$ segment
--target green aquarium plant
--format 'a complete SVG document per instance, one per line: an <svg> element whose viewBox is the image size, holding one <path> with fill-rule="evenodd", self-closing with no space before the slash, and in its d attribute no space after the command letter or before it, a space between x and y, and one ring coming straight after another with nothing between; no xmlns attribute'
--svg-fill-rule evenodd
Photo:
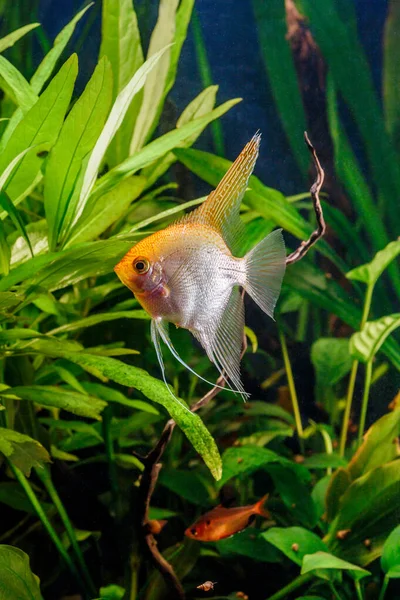
<svg viewBox="0 0 400 600"><path fill-rule="evenodd" d="M207 52L198 21L193 22L204 87L165 134L165 112L193 12L194 0L161 0L146 51L142 39L145 5L127 0L103 0L98 63L80 95L75 91L80 59L69 48L78 24L93 25L100 3L86 5L50 44L36 27L18 21L0 40L0 85L3 91L0 148L0 497L3 517L0 526L0 590L6 589L7 600L56 599L73 594L83 598L161 600L174 590L175 597L194 597L205 580L215 582L214 593L226 599L248 594L263 598L356 598L388 598L399 572L397 500L400 490L398 438L400 434L399 402L367 429L369 395L386 372L400 368L400 349L395 331L400 319L396 310L398 241L393 241L387 212L374 234L368 231L368 215L358 214L358 231L342 214L323 201L326 220L347 242L345 254L323 239L299 264L289 265L272 335L276 349L263 350L261 330L245 328L250 344L243 359L246 376L261 385L246 404L221 389L212 389L167 357L166 366L175 394L193 410L184 410L160 379L157 359L150 341L148 316L113 274L113 267L141 236L163 227L203 200L183 201L171 169L178 161L214 187L231 164L224 158L190 148L207 126L214 124L214 147L223 150L219 120L239 99L216 105L217 87L210 79ZM289 198L253 177L244 198L242 215L246 230L243 254L277 225L291 234L291 247L309 238L316 228L308 193ZM260 519L236 535L208 544L184 537L183 531L222 499L240 506L251 504L267 494L271 520ZM324 419L308 419L303 415L293 340L308 342L316 375L315 398L325 409ZM336 93L348 89L333 71L330 92L331 126L336 135L335 156L350 184L352 174L370 190L355 162L347 169L350 146L337 122ZM183 359L211 381L216 376L209 362L180 330L172 334ZM365 374L361 417L356 441L348 433L357 372ZM35 71L18 48L25 36L36 34L42 40L43 58ZM328 261L351 282L357 303L352 301L347 290L326 272L320 257ZM309 165L302 138L292 135L291 143L303 174ZM327 316L334 315L353 329L340 338L332 336ZM395 176L382 187L381 202L385 205L396 181ZM277 50L285 44L282 27L273 31ZM372 153L370 167L376 179L383 174ZM274 572L277 576L259 579L260 570ZM295 90L295 80L289 78L286 89ZM385 136L376 124L382 150ZM359 203L374 197L358 194ZM369 239L376 257L370 261Z"/></svg>

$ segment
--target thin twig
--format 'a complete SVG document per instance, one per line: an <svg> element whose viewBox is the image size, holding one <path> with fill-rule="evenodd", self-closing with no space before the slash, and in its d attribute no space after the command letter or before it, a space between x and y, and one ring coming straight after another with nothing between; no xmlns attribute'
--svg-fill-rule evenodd
<svg viewBox="0 0 400 600"><path fill-rule="evenodd" d="M309 139L306 131L304 134L305 141L312 155L316 171L316 179L310 189L310 194L312 199L317 221L317 228L311 235L307 241L301 242L300 246L286 258L286 265L292 264L302 259L312 246L324 235L326 228L319 196L319 193L323 184L324 178L324 171L322 168L315 150Z"/></svg>

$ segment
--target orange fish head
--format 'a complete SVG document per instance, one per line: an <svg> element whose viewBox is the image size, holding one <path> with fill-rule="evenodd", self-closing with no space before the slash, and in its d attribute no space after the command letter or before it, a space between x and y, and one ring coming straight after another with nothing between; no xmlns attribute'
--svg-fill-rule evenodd
<svg viewBox="0 0 400 600"><path fill-rule="evenodd" d="M151 246L143 240L131 248L128 252L114 268L114 270L121 281L125 285L135 294L151 293L159 286L162 281L163 274L161 265L158 259L151 250Z"/></svg>
<svg viewBox="0 0 400 600"><path fill-rule="evenodd" d="M191 539L199 539L200 536L201 538L202 528L202 523L198 523L188 527L185 531L185 536L189 537Z"/></svg>

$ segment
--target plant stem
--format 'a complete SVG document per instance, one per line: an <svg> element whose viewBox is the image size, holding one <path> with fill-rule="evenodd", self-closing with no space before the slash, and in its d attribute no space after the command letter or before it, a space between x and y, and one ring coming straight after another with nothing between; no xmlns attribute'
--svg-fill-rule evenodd
<svg viewBox="0 0 400 600"><path fill-rule="evenodd" d="M312 576L309 572L308 574L300 575L290 583L276 593L272 596L267 599L269 600L281 600L293 591L309 582L312 578Z"/></svg>
<svg viewBox="0 0 400 600"><path fill-rule="evenodd" d="M346 403L343 420L340 442L340 456L344 457L347 438L348 428L352 405L355 385L359 362L357 360L353 361L346 398ZM368 318L371 306L372 296L374 287L374 283L367 286L363 310L360 326L360 331L363 329Z"/></svg>
<svg viewBox="0 0 400 600"><path fill-rule="evenodd" d="M86 589L80 575L62 543L61 540L49 520L39 501L25 476L18 468L14 466L12 462L8 461L11 470L24 491L37 515L50 537L68 568L82 589Z"/></svg>
<svg viewBox="0 0 400 600"><path fill-rule="evenodd" d="M330 587L333 594L337 600L342 600L342 599L336 589L333 583L330 580L329 584L329 588Z"/></svg>
<svg viewBox="0 0 400 600"><path fill-rule="evenodd" d="M278 324L278 329L279 337L282 349L282 353L291 397L297 432L301 449L304 453L304 434L298 400L289 356L285 336L282 328Z"/></svg>
<svg viewBox="0 0 400 600"><path fill-rule="evenodd" d="M358 600L363 600L363 595L360 583L360 581L356 580L354 580Z"/></svg>
<svg viewBox="0 0 400 600"><path fill-rule="evenodd" d="M130 593L129 600L137 600L138 592L138 575L140 564L140 558L135 549L132 553L130 562L131 570Z"/></svg>
<svg viewBox="0 0 400 600"><path fill-rule="evenodd" d="M378 600L384 600L385 594L390 580L386 574L384 580L380 593L379 598Z"/></svg>
<svg viewBox="0 0 400 600"><path fill-rule="evenodd" d="M366 364L365 378L360 419L358 435L358 447L362 444L364 433L368 404L372 375L372 358Z"/></svg>
<svg viewBox="0 0 400 600"><path fill-rule="evenodd" d="M64 525L72 547L75 553L77 561L79 565L88 589L92 596L96 595L97 591L89 573L83 556L76 537L74 529L64 506L52 481L50 473L48 468L40 469L38 468L34 470L44 485L48 494L57 510Z"/></svg>

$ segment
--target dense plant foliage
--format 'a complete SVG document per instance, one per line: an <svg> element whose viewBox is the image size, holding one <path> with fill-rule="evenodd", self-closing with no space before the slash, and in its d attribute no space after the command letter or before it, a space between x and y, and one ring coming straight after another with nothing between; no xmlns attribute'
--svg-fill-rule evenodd
<svg viewBox="0 0 400 600"><path fill-rule="evenodd" d="M305 260L288 267L274 325L249 306L248 348L243 360L244 381L253 398L246 403L222 389L197 415L175 400L161 380L146 314L113 273L113 267L139 238L167 225L203 199L184 201L171 172L177 161L215 188L231 163L225 158L190 148L208 125L214 125L215 148L223 148L218 121L239 99L216 105L217 86L211 82L199 22L195 18L194 37L206 87L183 111L174 128L163 134L159 126L166 99L175 82L179 59L194 7L194 0L160 0L158 16L146 53L141 42L140 23L131 0L102 0L102 39L96 68L80 95L74 87L79 69L77 54L67 55L72 35L95 7L87 5L57 36L49 48L36 70L18 57L17 46L40 28L24 25L0 39L0 86L3 91L0 148L0 452L0 599L17 600L66 597L155 600L168 597L170 588L144 552L141 489L146 472L146 456L158 443L169 417L178 424L163 448L162 465L148 515L157 533L158 546L190 598L209 594L197 588L205 581L215 582L213 597L286 598L388 598L400 575L399 464L400 400L393 397L400 367L400 347L395 330L400 326L399 213L395 200L400 192L397 91L393 88L400 48L395 38L400 16L393 0L385 35L385 110L382 114L358 37L351 3L325 0L323 9L310 0L298 1L296 10L306 17L328 68L327 113L336 170L355 212L350 218L324 200L325 219L335 235L319 242ZM308 153L302 142L306 119L286 32L284 0L253 1L267 71L282 122L307 187ZM286 230L289 248L308 238L315 224L308 192L289 198L252 176L242 207L246 233L243 254L277 226ZM261 519L234 536L208 543L188 539L183 532L202 514L220 503L240 506L254 503L267 493L271 520ZM176 395L191 407L209 391L208 386L167 355L166 373ZM216 378L215 370L186 332L176 331L172 338L184 360L210 381ZM342 102L349 110L365 146L367 169L362 169L342 123ZM297 351L313 364L315 380L302 368ZM372 423L370 402L379 417Z"/></svg>

